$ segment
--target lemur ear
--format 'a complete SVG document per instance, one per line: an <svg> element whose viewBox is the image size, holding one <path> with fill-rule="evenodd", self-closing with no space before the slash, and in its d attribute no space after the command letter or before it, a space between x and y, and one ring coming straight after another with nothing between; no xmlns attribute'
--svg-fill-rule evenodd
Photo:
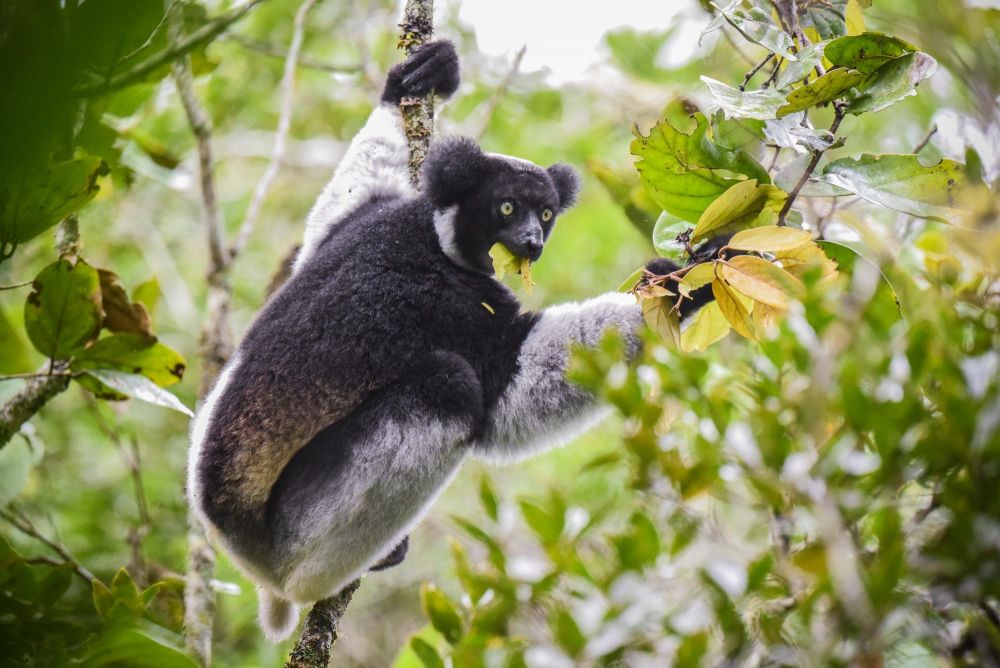
<svg viewBox="0 0 1000 668"><path fill-rule="evenodd" d="M579 191L581 187L581 180L577 171L572 167L565 164L559 163L549 167L547 171L553 182L559 196L559 206L562 211L570 207L576 202Z"/></svg>
<svg viewBox="0 0 1000 668"><path fill-rule="evenodd" d="M424 161L422 175L423 189L436 208L445 208L458 203L483 181L488 159L476 142L470 138L461 136L453 136L440 139L433 142Z"/></svg>

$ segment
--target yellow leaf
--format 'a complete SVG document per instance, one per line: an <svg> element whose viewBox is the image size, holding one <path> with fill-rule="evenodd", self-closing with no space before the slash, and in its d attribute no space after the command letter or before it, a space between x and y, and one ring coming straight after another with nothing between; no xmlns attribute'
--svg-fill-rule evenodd
<svg viewBox="0 0 1000 668"><path fill-rule="evenodd" d="M762 252L772 252L786 251L798 248L812 241L812 236L810 232L789 227L767 226L741 231L735 234L727 244L728 247L739 250Z"/></svg>
<svg viewBox="0 0 1000 668"><path fill-rule="evenodd" d="M748 255L735 257L722 264L721 274L732 288L752 299L779 308L787 308L790 297L799 296L805 288L799 280L781 268L759 257Z"/></svg>
<svg viewBox="0 0 1000 668"><path fill-rule="evenodd" d="M644 299L642 304L644 319L648 326L655 331L666 344L676 349L680 348L681 342L679 315L671 311L673 305L670 301L663 298Z"/></svg>
<svg viewBox="0 0 1000 668"><path fill-rule="evenodd" d="M692 241L697 242L714 232L730 231L735 228L755 226L757 220L765 209L779 211L787 197L787 193L772 185L758 185L757 179L748 179L731 187L708 206L701 216L692 234ZM768 222L772 217L766 216L761 219Z"/></svg>
<svg viewBox="0 0 1000 668"><path fill-rule="evenodd" d="M703 351L713 344L726 336L732 328L720 309L718 303L712 302L699 310L681 336L681 347L683 351L688 352Z"/></svg>
<svg viewBox="0 0 1000 668"><path fill-rule="evenodd" d="M855 0L848 0L845 14L847 34L852 36L861 34L866 31L866 27L862 9L862 4ZM865 6L870 6L871 2L868 0Z"/></svg>
<svg viewBox="0 0 1000 668"><path fill-rule="evenodd" d="M729 323L740 335L750 339L755 339L749 312L741 302L736 293L721 279L717 279L712 282L712 289L719 309Z"/></svg>
<svg viewBox="0 0 1000 668"><path fill-rule="evenodd" d="M825 279L837 273L836 263L827 256L820 247L812 242L791 250L778 252L774 255L781 267L794 276L801 280L810 268L817 265L821 267L821 278Z"/></svg>
<svg viewBox="0 0 1000 668"><path fill-rule="evenodd" d="M681 280L686 287L690 290L695 290L711 282L715 277L715 262L706 262L694 266L685 273Z"/></svg>
<svg viewBox="0 0 1000 668"><path fill-rule="evenodd" d="M763 335L767 331L776 326L779 319L784 316L785 311L776 308L762 302L756 302L753 306L751 314L754 329L759 335Z"/></svg>
<svg viewBox="0 0 1000 668"><path fill-rule="evenodd" d="M520 258L516 256L504 245L498 242L491 247L489 254L492 260L495 274L497 279L501 279L508 273L520 274L526 291L530 293L534 284L531 277L531 261L526 258Z"/></svg>
<svg viewBox="0 0 1000 668"><path fill-rule="evenodd" d="M491 315L495 315L495 311L491 305L484 301L485 302L481 302L481 304Z"/></svg>

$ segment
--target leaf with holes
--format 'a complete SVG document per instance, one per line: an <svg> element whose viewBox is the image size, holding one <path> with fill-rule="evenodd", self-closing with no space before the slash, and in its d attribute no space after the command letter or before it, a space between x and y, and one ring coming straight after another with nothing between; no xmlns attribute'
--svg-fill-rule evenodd
<svg viewBox="0 0 1000 668"><path fill-rule="evenodd" d="M945 158L933 166L923 166L916 155L878 155L864 154L860 159L844 158L828 164L819 179L824 182L851 192L875 204L918 217L950 222L964 215L959 197L967 184L964 165Z"/></svg>
<svg viewBox="0 0 1000 668"><path fill-rule="evenodd" d="M118 276L113 272L98 268L102 297L102 305L104 312L103 326L113 332L136 334L150 341L155 340L150 329L150 315L143 304L132 302L124 288Z"/></svg>
<svg viewBox="0 0 1000 668"><path fill-rule="evenodd" d="M760 164L745 151L725 148L717 144L708 134L709 128L707 119L700 113L693 116L696 126L690 135L677 130L666 121L660 122L652 128L647 137L637 130L630 148L632 154L641 159L635 163L643 184L652 199L667 212L686 221L696 221L710 204L730 187L742 181L741 176L757 179L759 183L770 183L770 177Z"/></svg>
<svg viewBox="0 0 1000 668"><path fill-rule="evenodd" d="M770 216L761 214L768 211L777 214L787 198L787 193L772 185L758 185L756 180L751 179L734 185L713 202L702 214L692 234L692 243L709 237L766 224L770 220Z"/></svg>
<svg viewBox="0 0 1000 668"><path fill-rule="evenodd" d="M25 328L32 343L39 352L53 359L66 359L80 347L97 338L100 330L102 318L101 294L99 276L95 269L80 259L75 263L67 260L58 260L42 270L33 282L33 288L26 301L24 310Z"/></svg>

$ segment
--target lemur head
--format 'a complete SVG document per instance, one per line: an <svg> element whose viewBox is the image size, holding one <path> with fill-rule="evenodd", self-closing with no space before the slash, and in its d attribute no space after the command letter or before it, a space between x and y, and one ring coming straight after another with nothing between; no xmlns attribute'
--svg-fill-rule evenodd
<svg viewBox="0 0 1000 668"><path fill-rule="evenodd" d="M495 243L501 242L517 256L537 260L559 214L574 204L581 182L575 170L567 165L557 164L545 169L525 160L503 155L485 153L473 140L463 137L450 137L436 142L431 148L425 161L422 181L425 194L435 207L435 225L443 251L460 266L492 274L492 264L488 252Z"/></svg>

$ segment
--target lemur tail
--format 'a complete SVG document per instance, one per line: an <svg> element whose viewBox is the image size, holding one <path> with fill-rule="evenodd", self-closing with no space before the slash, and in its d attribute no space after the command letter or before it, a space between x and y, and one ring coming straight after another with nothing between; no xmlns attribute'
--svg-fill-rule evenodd
<svg viewBox="0 0 1000 668"><path fill-rule="evenodd" d="M294 631L299 621L298 607L293 603L276 595L262 587L258 587L259 609L259 622L266 638L271 642L276 643L288 639Z"/></svg>

